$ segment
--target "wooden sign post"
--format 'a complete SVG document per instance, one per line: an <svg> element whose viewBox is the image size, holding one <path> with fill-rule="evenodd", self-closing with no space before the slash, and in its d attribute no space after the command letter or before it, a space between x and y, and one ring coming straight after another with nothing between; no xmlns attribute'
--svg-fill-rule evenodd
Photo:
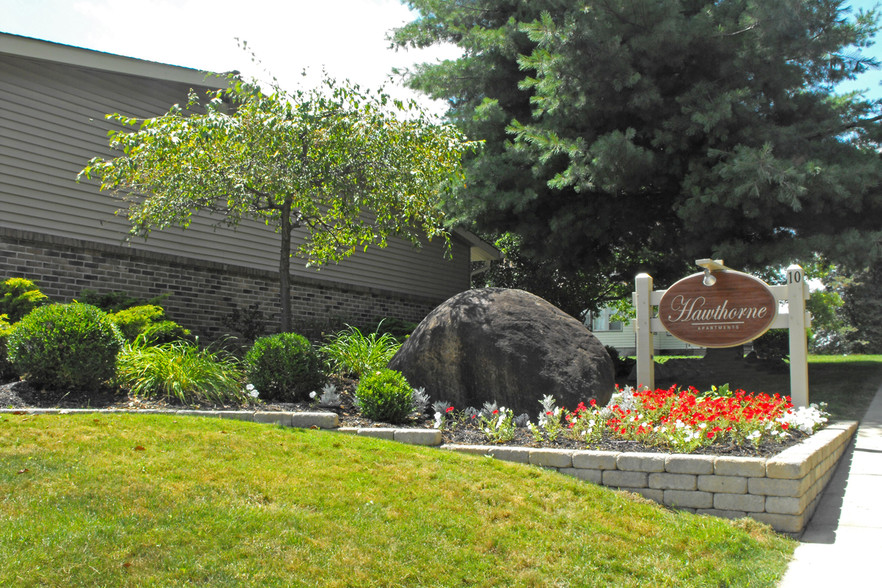
<svg viewBox="0 0 882 588"><path fill-rule="evenodd" d="M633 300L637 315L634 325L637 351L637 385L654 388L653 333L666 331L683 341L704 347L717 348L737 346L755 339L771 328L789 328L791 396L794 406L808 406L808 385L806 329L811 321L804 308L809 292L802 267L794 264L787 268L787 285L770 287L755 277L726 268L720 260L703 259L695 261L705 271L680 280L667 290L653 291L651 275L643 274L637 275ZM779 311L779 301L787 301L787 308ZM652 312L658 306L658 316Z"/></svg>

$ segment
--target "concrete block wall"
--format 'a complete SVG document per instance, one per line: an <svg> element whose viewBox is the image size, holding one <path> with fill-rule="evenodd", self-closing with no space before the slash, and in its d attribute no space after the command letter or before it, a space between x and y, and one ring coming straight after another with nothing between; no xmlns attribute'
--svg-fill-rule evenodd
<svg viewBox="0 0 882 588"><path fill-rule="evenodd" d="M768 524L778 531L796 535L805 528L835 467L857 429L857 422L834 423L801 443L769 458L651 453L619 453L587 450L581 451L492 446L446 445L446 449L548 468L589 482L633 492L663 505L696 513L728 518L749 517Z"/></svg>
<svg viewBox="0 0 882 588"><path fill-rule="evenodd" d="M147 252L124 247L89 243L61 237L35 236L9 229L0 232L0 280L12 277L24 277L37 282L42 292L55 301L69 301L78 297L85 288L103 293L120 291L137 298L148 299L165 294L170 294L162 303L168 317L210 341L229 333L222 321L237 307L242 310L256 303L266 316L267 332L275 332L279 314L278 274L254 269ZM320 337L322 332L349 324L363 325L382 317L392 317L418 323L441 301L364 287L346 286L297 278L292 283L292 311L295 331L313 338Z"/></svg>

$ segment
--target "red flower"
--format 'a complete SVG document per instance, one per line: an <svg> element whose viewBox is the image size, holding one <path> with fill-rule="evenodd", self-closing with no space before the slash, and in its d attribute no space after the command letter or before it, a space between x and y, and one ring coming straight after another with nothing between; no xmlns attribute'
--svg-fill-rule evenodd
<svg viewBox="0 0 882 588"><path fill-rule="evenodd" d="M454 411L454 407L453 406L449 406L446 410L445 412L448 413L450 413Z"/></svg>

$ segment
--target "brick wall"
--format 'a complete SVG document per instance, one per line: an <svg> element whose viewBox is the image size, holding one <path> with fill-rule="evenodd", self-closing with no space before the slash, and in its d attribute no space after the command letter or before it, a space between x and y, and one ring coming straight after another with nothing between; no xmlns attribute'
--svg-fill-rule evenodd
<svg viewBox="0 0 882 588"><path fill-rule="evenodd" d="M137 298L148 299L165 294L169 295L162 303L169 318L211 341L228 333L229 329L221 323L237 307L242 310L256 303L267 317L267 332L276 332L279 318L279 290L277 273L168 255L157 254L120 246L112 246L9 229L0 228L0 280L12 277L24 277L35 281L42 292L55 301L69 301L79 296L84 288L102 293L120 291ZM364 325L383 316L418 322L442 301L369 288L343 286L319 281L296 279L292 285L292 313L295 331L314 338L327 331L347 324Z"/></svg>

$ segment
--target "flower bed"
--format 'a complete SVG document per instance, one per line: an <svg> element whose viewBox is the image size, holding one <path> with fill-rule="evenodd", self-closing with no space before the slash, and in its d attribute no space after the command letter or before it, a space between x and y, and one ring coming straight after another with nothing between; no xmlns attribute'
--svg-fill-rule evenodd
<svg viewBox="0 0 882 588"><path fill-rule="evenodd" d="M580 449L612 449L645 450L684 453L705 453L754 456L771 455L801 441L827 423L827 414L819 406L795 409L789 398L776 395L746 393L741 390L731 392L725 386L703 393L693 388L683 389L675 387L657 390L626 388L617 390L606 407L600 407L592 400L587 406L581 402L572 412L557 406L552 396L544 396L536 424L525 414L516 417L511 410L489 403L479 410L470 407L457 411L447 403L434 403L434 426L443 431L446 441L495 444L499 443Z"/></svg>

